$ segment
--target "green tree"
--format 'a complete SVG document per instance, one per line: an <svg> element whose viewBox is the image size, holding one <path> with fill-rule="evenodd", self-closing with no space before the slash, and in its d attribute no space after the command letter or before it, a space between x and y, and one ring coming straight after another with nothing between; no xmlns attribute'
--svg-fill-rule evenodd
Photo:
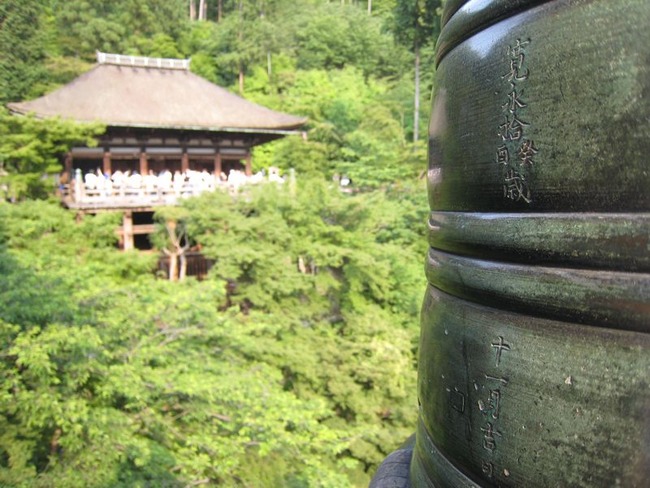
<svg viewBox="0 0 650 488"><path fill-rule="evenodd" d="M14 200L24 198L46 198L51 192L54 186L54 179L48 177L60 172L62 168L60 160L62 154L66 153L73 144L82 144L92 146L96 145L95 137L104 131L105 127L99 124L81 124L55 118L43 120L30 115L26 116L11 115L6 109L0 107L0 162L5 173L0 179L4 185L5 198Z"/></svg>
<svg viewBox="0 0 650 488"><path fill-rule="evenodd" d="M54 12L59 33L59 42L63 55L80 56L88 60L92 60L96 51L123 53L130 51L138 51L135 47L158 35L163 35L166 43L177 41L186 28L185 0L121 0L109 2L98 0L71 0L63 2L52 0L55 6ZM171 49L166 48L167 53Z"/></svg>
<svg viewBox="0 0 650 488"><path fill-rule="evenodd" d="M4 278L0 290L0 379L9 387L0 394L0 483L15 486L184 486L195 482L230 486L365 486L373 468L412 431L415 416L413 352L422 279L419 262L426 243L413 223L424 219L424 205L410 188L348 196L318 180L300 181L297 188L268 185L235 198L218 192L185 202L181 210L190 234L216 262L209 280L173 283L153 278L151 256L115 250L117 215L101 214L76 223L72 214L49 202L0 203L0 265Z"/></svg>
<svg viewBox="0 0 650 488"><path fill-rule="evenodd" d="M382 33L382 22L368 15L356 7L324 4L316 10L304 10L294 21L296 54L299 68L306 69L340 69L350 65L362 70L365 76L386 77L395 77L405 68L406 54L394 43L392 38Z"/></svg>
<svg viewBox="0 0 650 488"><path fill-rule="evenodd" d="M284 87L281 96L257 92L250 95L254 100L284 111L306 115L309 119L310 128L307 141L291 138L260 148L255 155L256 164L262 156L262 166L277 166L284 169L295 168L301 178L307 175L324 175L330 178L336 175L348 175L358 188L375 188L395 181L408 179L413 180L420 174L423 157L422 151L413 151L407 140L407 132L411 129L404 119L410 93L403 94L395 89L396 84L365 77L361 71L352 67L339 70L326 71L322 70L297 71ZM266 76L259 72L258 77Z"/></svg>
<svg viewBox="0 0 650 488"><path fill-rule="evenodd" d="M158 222L158 227L157 232L152 235L152 240L157 249L161 250L167 257L169 264L169 272L168 277L170 281L184 280L187 273L187 262L186 253L191 246L186 227L186 221L188 217L188 213L184 207L163 207L156 210L155 217Z"/></svg>
<svg viewBox="0 0 650 488"><path fill-rule="evenodd" d="M85 220L80 231L71 214L47 202L28 202L16 205L0 203L3 237L0 261L14 289L0 287L0 378L6 387L0 395L0 484L14 486L181 486L204 483L238 486L243 479L257 487L272 474L259 467L273 460L284 469L273 473L278 486L347 486L336 457L344 450L343 433L329 428L321 421L330 415L326 402L316 397L303 400L284 388L281 370L260 355L248 356L243 352L256 342L256 337L273 326L220 312L218 306L225 286L219 280L204 282L189 280L180 285L156 279L151 274L123 280L123 272L105 263L118 254L132 260L143 260L135 253L122 254L106 245L104 238L86 239L84 229L110 222ZM69 313L51 313L51 308L36 316L8 313L11 300L20 300L23 309L37 311L44 304ZM34 295L31 289L36 282L48 285ZM38 253L54 248L60 242L59 252Z"/></svg>
<svg viewBox="0 0 650 488"><path fill-rule="evenodd" d="M43 81L46 76L46 71L44 65L46 54L45 50L46 32L44 19L45 11L41 2L37 0L5 0L0 5L0 104L12 101L16 101L33 94L32 86Z"/></svg>
<svg viewBox="0 0 650 488"><path fill-rule="evenodd" d="M414 96L413 119L414 117L413 141L417 142L419 138L420 126L419 122L420 114L420 76L421 56L422 50L434 45L440 30L441 0L416 0L415 2L397 1L394 13L394 30L396 38L412 51L414 58Z"/></svg>
<svg viewBox="0 0 650 488"><path fill-rule="evenodd" d="M260 328L260 323L276 324L271 330L245 345L247 357L263 357L284 372L285 386L302 398L325 397L332 414L326 425L348 432L347 459L358 461L361 471L369 469L408 436L415 419L411 395L414 377L412 352L423 281L419 264L425 248L423 233L403 228L414 223L404 215L416 204L406 196L412 189L395 189L386 196L378 192L349 197L317 180L299 181L295 194L286 188L262 187L237 200L219 193L186 202L189 213L187 231L202 244L204 253L215 261L211 277L225 284L225 296L221 308L235 308L244 314L239 318ZM388 378L402 378L396 384ZM423 198L419 203L424 210L426 206ZM416 213L424 221L423 210Z"/></svg>

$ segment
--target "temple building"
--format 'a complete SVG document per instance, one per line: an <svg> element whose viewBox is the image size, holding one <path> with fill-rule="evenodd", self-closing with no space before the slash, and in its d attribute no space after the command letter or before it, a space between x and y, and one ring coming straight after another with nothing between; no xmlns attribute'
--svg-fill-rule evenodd
<svg viewBox="0 0 650 488"><path fill-rule="evenodd" d="M107 126L105 133L99 137L97 147L73 147L65 157L61 177L62 200L66 206L83 214L110 211L123 211L123 224L119 231L123 249L146 248L153 228L151 217L156 206L173 204L180 198L219 188L232 189L246 182L267 178L278 178L278 174L252 175L251 149L256 146L290 134L299 134L307 119L271 110L243 99L191 72L189 60L140 57L97 52L97 64L90 70L59 89L35 100L8 104L9 109L16 114L32 113L41 118L58 117L83 122L100 122Z"/></svg>

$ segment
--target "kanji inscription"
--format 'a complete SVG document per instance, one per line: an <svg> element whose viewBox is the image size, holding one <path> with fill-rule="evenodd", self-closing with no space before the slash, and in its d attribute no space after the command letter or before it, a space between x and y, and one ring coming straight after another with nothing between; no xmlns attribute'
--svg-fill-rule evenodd
<svg viewBox="0 0 650 488"><path fill-rule="evenodd" d="M478 396L476 404L483 420L480 425L481 443L485 456L482 460L481 471L489 480L496 474L494 453L498 450L504 438L505 434L502 428L502 406L505 390L509 383L509 379L501 373L502 365L508 354L512 352L512 343L502 336L498 336L489 342L489 348L493 351L494 365L489 373L482 374L481 378L474 380L474 388Z"/></svg>
<svg viewBox="0 0 650 488"><path fill-rule="evenodd" d="M503 188L503 195L506 199L528 203L532 202L532 197L529 185L529 177L531 169L535 163L535 158L539 151L534 142L526 137L526 129L530 124L524 120L523 111L528 105L524 98L524 91L525 85L530 75L530 71L526 65L526 49L531 41L518 39L512 45L507 46L508 69L501 77L507 85L507 92L504 102L501 106L503 118L497 132L500 143L496 151L495 160L501 169Z"/></svg>

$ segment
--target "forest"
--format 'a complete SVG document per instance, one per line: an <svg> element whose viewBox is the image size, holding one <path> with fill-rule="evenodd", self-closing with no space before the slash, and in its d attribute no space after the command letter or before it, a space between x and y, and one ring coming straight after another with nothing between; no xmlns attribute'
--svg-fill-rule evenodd
<svg viewBox="0 0 650 488"><path fill-rule="evenodd" d="M382 459L414 433L417 415L416 366L420 306L425 288L423 266L426 249L426 118L434 81L433 50L439 26L441 0L297 0L4 0L0 5L0 349L0 487L366 487ZM119 252L115 230L119 216L108 212L79 220L55 198L53 175L61 171L61 154L74 144L91 143L104 127L10 115L6 103L31 99L56 89L92 67L96 51L158 57L191 58L191 71L250 100L279 111L309 117L307 138L291 136L254 149L254 170L273 166L296 173L295 184L251 187L236 197L219 191L157 209L153 252ZM206 277L172 281L156 272L156 264L168 241L165 225L171 218L214 264ZM351 191L343 192L333 179L344 174L353 182Z"/></svg>

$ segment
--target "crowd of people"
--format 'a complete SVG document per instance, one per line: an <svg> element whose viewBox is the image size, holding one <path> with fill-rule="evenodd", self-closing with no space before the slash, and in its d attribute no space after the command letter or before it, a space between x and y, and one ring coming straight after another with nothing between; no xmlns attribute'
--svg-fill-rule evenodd
<svg viewBox="0 0 650 488"><path fill-rule="evenodd" d="M158 196L173 195L177 196L188 195L196 195L208 191L212 191L218 187L236 190L243 185L259 183L263 181L284 182L277 168L271 167L268 172L264 170L249 176L244 171L236 169L230 169L227 175L223 172L218 176L204 169L200 171L192 170L172 172L166 169L158 173L150 170L144 176L134 169L125 171L117 170L111 174L102 172L99 168L94 172L88 172L82 176L80 168L75 171L75 191L83 190L83 194L76 197L104 197L121 195Z"/></svg>

